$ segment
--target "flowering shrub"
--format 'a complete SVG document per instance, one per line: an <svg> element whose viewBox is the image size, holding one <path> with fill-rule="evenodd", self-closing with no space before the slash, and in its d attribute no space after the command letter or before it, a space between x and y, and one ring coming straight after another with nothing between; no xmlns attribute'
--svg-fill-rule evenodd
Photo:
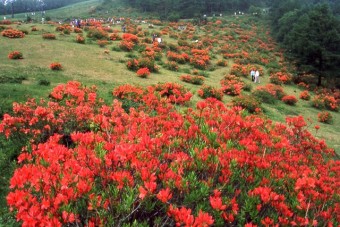
<svg viewBox="0 0 340 227"><path fill-rule="evenodd" d="M165 62L165 63L164 67L169 70L174 71L178 71L179 67L177 63L174 61L169 61Z"/></svg>
<svg viewBox="0 0 340 227"><path fill-rule="evenodd" d="M35 32L33 31L38 31L38 28L37 27L33 27L32 26L31 31Z"/></svg>
<svg viewBox="0 0 340 227"><path fill-rule="evenodd" d="M204 99L210 98L214 98L218 100L222 100L223 98L223 91L220 89L218 89L208 85L204 85L197 91L199 96Z"/></svg>
<svg viewBox="0 0 340 227"><path fill-rule="evenodd" d="M308 91L309 90L305 90L301 92L299 98L300 96L300 99L306 100L310 100L311 97Z"/></svg>
<svg viewBox="0 0 340 227"><path fill-rule="evenodd" d="M111 35L110 33L109 39L113 41L117 40L121 40L122 39L119 35L118 33L112 33Z"/></svg>
<svg viewBox="0 0 340 227"><path fill-rule="evenodd" d="M161 83L153 86L154 91L158 93L162 97L164 97L168 99L170 103L181 105L182 105L190 101L192 94L183 86L179 84L175 83L167 82L169 83ZM150 92L153 89L149 88Z"/></svg>
<svg viewBox="0 0 340 227"><path fill-rule="evenodd" d="M207 49L203 50L195 49L193 49L191 50L192 56L190 59L190 63L196 68L201 69L205 69L207 68L210 61L209 52Z"/></svg>
<svg viewBox="0 0 340 227"><path fill-rule="evenodd" d="M113 93L114 96L119 98L120 99L128 99L137 102L141 101L145 92L143 88L128 84L120 86L114 88Z"/></svg>
<svg viewBox="0 0 340 227"><path fill-rule="evenodd" d="M1 32L1 35L5 37L12 38L23 38L25 37L25 33L21 31L13 29L5 29L5 30Z"/></svg>
<svg viewBox="0 0 340 227"><path fill-rule="evenodd" d="M137 76L143 78L145 78L149 76L150 74L150 72L148 68L144 67L145 68L141 68L137 70Z"/></svg>
<svg viewBox="0 0 340 227"><path fill-rule="evenodd" d="M139 40L137 36L133 34L128 33L124 33L122 36L122 39L126 41L135 43L136 45L139 41Z"/></svg>
<svg viewBox="0 0 340 227"><path fill-rule="evenodd" d="M216 64L219 66L223 66L224 67L228 65L228 61L221 59L219 59Z"/></svg>
<svg viewBox="0 0 340 227"><path fill-rule="evenodd" d="M159 71L159 67L156 65L155 60L150 58L145 57L138 59L138 66L141 68L145 67L149 69L151 73L152 72L157 72Z"/></svg>
<svg viewBox="0 0 340 227"><path fill-rule="evenodd" d="M286 124L272 122L255 115L246 115L238 108L229 109L223 103L213 99L198 102L195 108L179 112L171 104L164 105L164 99L156 99L152 88L142 96L147 108L142 111L134 110L126 113L116 99L109 107L99 101L93 88L82 87L78 82L70 82L66 85L60 85L53 90L48 101L29 100L26 104L14 104L13 115L5 114L0 126L0 132L8 137L25 136L31 143L30 148L24 147L18 158L18 168L12 176L7 202L23 226L41 225L46 226L78 225L97 226L133 225L142 226L146 224L153 226L161 224L168 226L236 226L271 225L286 226L323 225L336 226L339 222L337 196L339 192L337 177L340 173L338 160L334 159L334 151L327 148L324 142L316 139L306 129L306 123L301 116L286 119ZM64 141L67 133L68 142Z"/></svg>
<svg viewBox="0 0 340 227"><path fill-rule="evenodd" d="M62 65L60 63L56 62L50 64L50 69L55 70L62 70Z"/></svg>
<svg viewBox="0 0 340 227"><path fill-rule="evenodd" d="M90 27L90 28L87 33L87 37L90 38L100 40L108 39L108 33L100 27Z"/></svg>
<svg viewBox="0 0 340 227"><path fill-rule="evenodd" d="M291 95L288 95L284 96L281 100L285 103L289 105L295 105L297 101L297 98L295 96Z"/></svg>
<svg viewBox="0 0 340 227"><path fill-rule="evenodd" d="M83 33L83 30L80 28L74 27L73 30L74 33Z"/></svg>
<svg viewBox="0 0 340 227"><path fill-rule="evenodd" d="M317 116L318 117L318 121L324 123L328 123L329 125L332 121L332 117L331 113L330 113L327 111L321 111L323 112L319 112Z"/></svg>
<svg viewBox="0 0 340 227"><path fill-rule="evenodd" d="M197 76L185 75L181 75L180 78L183 81L189 83L198 85L202 85L205 79L203 76Z"/></svg>
<svg viewBox="0 0 340 227"><path fill-rule="evenodd" d="M133 42L125 40L122 40L119 45L120 49L124 50L125 51L132 51L135 45Z"/></svg>
<svg viewBox="0 0 340 227"><path fill-rule="evenodd" d="M277 72L272 74L271 74L270 78L270 82L274 84L280 85L283 84L290 84L292 81L292 75L288 74L290 73Z"/></svg>
<svg viewBox="0 0 340 227"><path fill-rule="evenodd" d="M0 20L0 24L3 25L10 25L11 23L11 21L9 20Z"/></svg>
<svg viewBox="0 0 340 227"><path fill-rule="evenodd" d="M240 95L244 84L240 77L238 77L234 75L227 75L220 81L222 88L222 90L225 94L233 96Z"/></svg>
<svg viewBox="0 0 340 227"><path fill-rule="evenodd" d="M9 53L8 56L9 59L23 59L23 54L19 51L13 51Z"/></svg>
<svg viewBox="0 0 340 227"><path fill-rule="evenodd" d="M261 100L262 102L269 103L274 103L276 99L277 100L281 100L285 94L282 87L278 85L270 84L266 84L268 85L257 87L255 91L252 92L254 96Z"/></svg>
<svg viewBox="0 0 340 227"><path fill-rule="evenodd" d="M241 95L236 97L232 99L232 102L233 106L238 107L242 107L242 108L247 110L250 113L257 113L261 111L261 105L260 103L254 96L250 95Z"/></svg>
<svg viewBox="0 0 340 227"><path fill-rule="evenodd" d="M136 59L130 59L132 60L128 60L126 64L127 68L130 70L134 71L138 70L139 66L139 61Z"/></svg>
<svg viewBox="0 0 340 227"><path fill-rule="evenodd" d="M312 106L316 108L322 109L325 108L329 110L338 111L338 104L336 99L333 96L321 94L320 95L316 95L312 100Z"/></svg>
<svg viewBox="0 0 340 227"><path fill-rule="evenodd" d="M76 37L76 42L82 44L86 43L85 42L85 39L82 35L78 34Z"/></svg>
<svg viewBox="0 0 340 227"><path fill-rule="evenodd" d="M52 39L50 40L55 39L56 39L56 38L55 34L49 33L45 33L42 35L43 39Z"/></svg>
<svg viewBox="0 0 340 227"><path fill-rule="evenodd" d="M97 43L100 47L104 47L109 44L107 40L98 40Z"/></svg>
<svg viewBox="0 0 340 227"><path fill-rule="evenodd" d="M180 54L170 51L169 52L168 50L167 55L168 60L173 61L174 61L180 64L184 64L189 61L189 55L185 53Z"/></svg>

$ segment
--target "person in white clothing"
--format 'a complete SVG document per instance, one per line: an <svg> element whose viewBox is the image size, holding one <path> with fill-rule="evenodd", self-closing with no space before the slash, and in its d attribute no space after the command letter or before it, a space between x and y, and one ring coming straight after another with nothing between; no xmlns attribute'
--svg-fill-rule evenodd
<svg viewBox="0 0 340 227"><path fill-rule="evenodd" d="M260 83L260 82L259 78L260 74L258 70L256 70L255 73L255 78L254 83Z"/></svg>

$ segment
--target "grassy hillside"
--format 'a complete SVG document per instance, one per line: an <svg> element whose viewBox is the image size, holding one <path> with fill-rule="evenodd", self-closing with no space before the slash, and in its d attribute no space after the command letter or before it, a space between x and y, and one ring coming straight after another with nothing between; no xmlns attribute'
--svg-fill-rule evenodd
<svg viewBox="0 0 340 227"><path fill-rule="evenodd" d="M46 97L51 88L60 83L70 80L78 80L86 84L96 84L99 88L101 94L108 100L113 87L121 84L130 83L146 86L162 82L177 82L189 87L195 94L200 87L179 81L179 77L183 74L191 72L193 68L189 65L180 65L180 70L176 72L165 69L164 64L167 60L165 56L158 62L161 68L160 73L153 73L150 78L145 80L136 77L134 72L127 70L125 63L128 59L139 56L138 51L131 52L113 51L111 49L117 50L120 41L113 41L105 48L100 48L95 40L87 38L85 44L79 44L75 42L76 33L66 34L55 32L56 25L29 24L10 25L17 29L25 30L30 33L23 39L9 39L5 37L0 37L0 44L1 48L0 63L1 70L0 75L3 79L1 93L2 112L8 111L10 102L25 100L27 96L40 97ZM284 121L286 115L296 115L300 114L312 120L312 125L317 124L317 109L312 108L309 102L301 100L294 107L279 103L272 105L263 104L267 115L274 120ZM332 125L324 124L318 132L317 136L327 141L329 145L339 150L340 140L339 116L339 112L332 112L335 121ZM234 60L230 59L227 67L214 67L204 72L209 75L204 83L218 88L221 78L230 71ZM7 58L7 53L18 49L24 54L24 60L14 61ZM145 24L137 25L150 36L151 32L158 32L166 26L157 26L150 28ZM49 64L56 61L62 63L64 70L57 72L49 70ZM294 85L284 87L286 93L298 96L301 90ZM46 32L56 33L57 40L44 40L41 35ZM166 44L177 44L177 40L165 34L162 38ZM265 72L260 85L255 83L254 87L269 83L269 75ZM211 62L214 64L222 57L218 54L212 56ZM43 79L50 82L50 86L39 85ZM115 25L112 29L120 32L121 26ZM238 22L231 18L227 18L229 24ZM204 31L196 31L196 37L202 35ZM225 96L224 101L227 102L231 100L231 96ZM32 26L37 27L38 31L31 31ZM99 2L89 0L88 5ZM12 78L20 78L16 83ZM200 98L196 95L194 101ZM247 83L251 82L248 77Z"/></svg>
<svg viewBox="0 0 340 227"><path fill-rule="evenodd" d="M141 15L137 10L126 6L121 0L114 0L107 4L103 4L103 0L88 0L56 9L46 11L45 18L48 17L55 21L59 21L70 20L76 18L89 18L93 17L100 18L106 18L115 16L118 17L136 17ZM38 12L34 15L28 15L35 21L40 23L42 16L41 12ZM16 15L15 13L14 20L22 20L22 21L26 20L26 13L21 13ZM10 15L7 15L7 18L10 18Z"/></svg>

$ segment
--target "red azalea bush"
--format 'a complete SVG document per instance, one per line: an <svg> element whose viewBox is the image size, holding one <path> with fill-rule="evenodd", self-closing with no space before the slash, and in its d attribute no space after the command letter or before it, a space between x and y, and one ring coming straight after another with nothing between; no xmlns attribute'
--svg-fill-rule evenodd
<svg viewBox="0 0 340 227"><path fill-rule="evenodd" d="M136 59L130 59L132 60L128 60L126 64L127 68L130 70L134 71L138 70L139 66L139 61Z"/></svg>
<svg viewBox="0 0 340 227"><path fill-rule="evenodd" d="M285 103L289 105L295 105L297 101L298 101L296 97L292 95L285 95L281 100Z"/></svg>
<svg viewBox="0 0 340 227"><path fill-rule="evenodd" d="M122 36L122 39L126 41L135 43L136 45L139 41L139 40L137 36L133 34L128 33L124 33Z"/></svg>
<svg viewBox="0 0 340 227"><path fill-rule="evenodd" d="M169 70L174 71L178 71L179 67L176 61L167 61L164 63L164 67Z"/></svg>
<svg viewBox="0 0 340 227"><path fill-rule="evenodd" d="M23 54L19 51L13 51L9 53L8 56L9 59L15 59L13 60L18 59L23 59Z"/></svg>
<svg viewBox="0 0 340 227"><path fill-rule="evenodd" d="M167 82L169 83L161 83L153 86L148 89L149 91L154 90L154 92L160 93L158 94L162 97L163 97L167 98L170 102L171 103L181 105L185 104L189 102L192 96L192 93L191 93L182 85L175 83Z"/></svg>
<svg viewBox="0 0 340 227"><path fill-rule="evenodd" d="M181 75L180 78L182 81L193 84L198 85L202 85L204 82L205 78L203 76L199 76L185 75Z"/></svg>
<svg viewBox="0 0 340 227"><path fill-rule="evenodd" d="M120 99L128 99L137 102L141 101L145 92L145 90L141 87L136 86L128 84L124 85L122 85L115 88L114 89L112 94Z"/></svg>
<svg viewBox="0 0 340 227"><path fill-rule="evenodd" d="M318 121L324 123L328 123L329 125L332 121L332 117L331 113L330 113L327 111L321 111L323 112L319 112L317 116L318 117Z"/></svg>
<svg viewBox="0 0 340 227"><path fill-rule="evenodd" d="M107 40L98 40L97 43L100 47L104 47L109 44Z"/></svg>
<svg viewBox="0 0 340 227"><path fill-rule="evenodd" d="M268 84L264 86L258 86L252 93L252 94L263 102L268 103L272 103L276 101L274 100L280 100L286 95L282 87L278 85L270 84Z"/></svg>
<svg viewBox="0 0 340 227"><path fill-rule="evenodd" d="M270 82L274 84L280 85L285 84L290 84L292 81L292 75L288 73L278 72L271 74L270 78Z"/></svg>
<svg viewBox="0 0 340 227"><path fill-rule="evenodd" d="M50 64L50 69L58 71L56 70L62 70L62 65L61 64L57 62L54 62Z"/></svg>
<svg viewBox="0 0 340 227"><path fill-rule="evenodd" d="M86 43L85 42L85 39L82 35L78 34L76 37L76 42L82 44Z"/></svg>
<svg viewBox="0 0 340 227"><path fill-rule="evenodd" d="M9 20L0 20L0 24L3 25L10 25L11 23L11 21Z"/></svg>
<svg viewBox="0 0 340 227"><path fill-rule="evenodd" d="M122 40L119 45L120 49L124 50L125 51L132 51L135 45L132 41Z"/></svg>
<svg viewBox="0 0 340 227"><path fill-rule="evenodd" d="M308 90L305 90L301 92L299 97L301 98L299 99L308 100L306 101L310 100L311 97Z"/></svg>
<svg viewBox="0 0 340 227"><path fill-rule="evenodd" d="M202 69L206 69L208 66L210 62L209 51L208 49L201 50L199 49L192 49L191 51L192 57L190 58L190 62L195 68Z"/></svg>
<svg viewBox="0 0 340 227"><path fill-rule="evenodd" d="M113 41L117 40L121 40L122 38L118 35L120 34L115 33L111 33L113 34L110 34L109 39Z"/></svg>
<svg viewBox="0 0 340 227"><path fill-rule="evenodd" d="M116 99L112 105L105 105L97 98L94 88L83 87L76 81L54 88L49 100L37 102L33 99L23 104L14 104L13 115L5 114L0 125L0 132L9 137L25 136L30 142L30 147L25 146L18 158L18 167L10 182L10 192L7 197L7 203L24 226L40 225L45 226L80 225L95 226L136 225L196 226L273 225L286 226L321 225L337 226L340 221L339 193L339 161L334 159L334 151L327 148L324 142L316 139L306 129L307 125L302 117L287 117L286 124L272 122L255 115L246 115L238 108L229 108L215 99L198 102L195 108L179 112L171 104L155 98L153 88L144 94L145 107L143 111L132 110L127 114Z"/></svg>
<svg viewBox="0 0 340 227"><path fill-rule="evenodd" d="M25 37L25 33L19 30L11 29L5 29L5 30L1 32L1 35L5 37L12 38L23 38Z"/></svg>
<svg viewBox="0 0 340 227"><path fill-rule="evenodd" d="M312 106L316 108L322 109L325 108L329 110L336 111L338 111L339 108L337 100L334 97L334 96L322 94L321 94L314 96L314 98L312 100Z"/></svg>
<svg viewBox="0 0 340 227"><path fill-rule="evenodd" d="M210 98L214 98L218 100L222 100L223 98L223 93L222 89L218 89L208 85L204 85L197 91L199 96L204 99Z"/></svg>
<svg viewBox="0 0 340 227"><path fill-rule="evenodd" d="M252 95L241 95L232 99L232 105L235 107L240 107L246 110L250 113L257 113L261 112L261 103Z"/></svg>
<svg viewBox="0 0 340 227"><path fill-rule="evenodd" d="M180 64L184 64L189 61L189 55L185 53L179 54L175 52L169 51L167 53L167 59L171 61L174 61Z"/></svg>
<svg viewBox="0 0 340 227"><path fill-rule="evenodd" d="M109 36L107 32L100 27L90 27L87 33L87 37L90 38L99 40L108 39Z"/></svg>
<svg viewBox="0 0 340 227"><path fill-rule="evenodd" d="M221 59L219 59L216 64L219 66L223 66L224 67L228 65L228 61Z"/></svg>
<svg viewBox="0 0 340 227"><path fill-rule="evenodd" d="M74 27L73 30L74 33L83 33L83 30L80 28Z"/></svg>
<svg viewBox="0 0 340 227"><path fill-rule="evenodd" d="M145 68L141 68L137 70L137 76L143 78L145 78L149 76L150 74L150 70L148 68L144 67Z"/></svg>
<svg viewBox="0 0 340 227"><path fill-rule="evenodd" d="M225 94L233 96L240 95L242 90L244 86L244 84L240 77L238 77L234 75L227 75L220 81L222 88L222 90Z"/></svg>
<svg viewBox="0 0 340 227"><path fill-rule="evenodd" d="M50 39L51 40L56 39L56 38L55 34L49 33L45 33L42 35L43 39Z"/></svg>

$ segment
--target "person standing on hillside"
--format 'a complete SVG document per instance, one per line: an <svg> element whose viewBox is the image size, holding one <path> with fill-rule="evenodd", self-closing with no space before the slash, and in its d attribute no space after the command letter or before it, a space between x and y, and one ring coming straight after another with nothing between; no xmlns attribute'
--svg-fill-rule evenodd
<svg viewBox="0 0 340 227"><path fill-rule="evenodd" d="M253 68L250 73L251 76L251 80L254 81L255 79L255 71Z"/></svg>
<svg viewBox="0 0 340 227"><path fill-rule="evenodd" d="M259 78L260 74L258 70L255 71L255 76L254 83L260 83L260 79Z"/></svg>

